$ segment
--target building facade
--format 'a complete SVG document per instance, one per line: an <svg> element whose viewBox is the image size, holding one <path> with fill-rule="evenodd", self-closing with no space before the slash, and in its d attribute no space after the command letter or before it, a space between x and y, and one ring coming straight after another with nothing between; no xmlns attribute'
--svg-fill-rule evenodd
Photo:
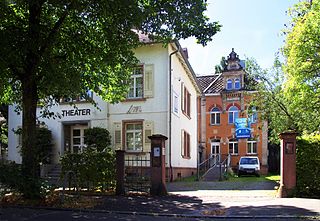
<svg viewBox="0 0 320 221"><path fill-rule="evenodd" d="M258 156L261 163L261 173L267 173L267 149L268 139L267 122L260 120L259 115L255 107L250 106L250 100L256 91L246 89L246 74L243 63L233 49L228 57L226 66L222 72L216 74L197 77L203 94L198 108L201 113L199 119L201 121L199 134L200 144L202 147L202 161L213 156L218 156L223 161L230 153L231 159L231 167L236 168L241 156ZM240 118L249 123L249 137L245 138L239 138L235 124Z"/></svg>
<svg viewBox="0 0 320 221"><path fill-rule="evenodd" d="M150 153L151 145L148 135L161 134L167 136L166 147L166 159L167 175L170 180L191 175L196 172L198 151L197 128L197 114L196 103L200 92L194 72L189 63L185 52L177 41L171 42L166 48L159 43L153 43L149 41L144 36L140 36L140 40L147 43L135 50L135 54L140 62L132 73L129 92L125 100L117 104L109 104L94 94L89 92L97 104L97 108L80 98L74 100L75 106L63 101L52 108L53 112L59 114L61 118L50 119L42 118L38 120L45 123L52 132L53 138L52 164L58 164L60 157L67 152L81 152L85 148L84 139L84 129L91 127L102 127L108 129L112 136L113 148L122 149L133 156L142 155ZM14 111L15 106L9 106L9 136L8 159L20 163L21 159L19 148L21 144L21 136L13 132L21 127L22 121L21 116ZM38 113L42 110L38 108Z"/></svg>

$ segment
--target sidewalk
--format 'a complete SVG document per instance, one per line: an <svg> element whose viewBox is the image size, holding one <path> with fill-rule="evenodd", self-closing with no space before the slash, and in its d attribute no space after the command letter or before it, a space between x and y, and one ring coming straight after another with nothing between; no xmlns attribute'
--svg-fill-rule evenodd
<svg viewBox="0 0 320 221"><path fill-rule="evenodd" d="M158 197L141 196L121 197L107 197L103 200L103 204L99 205L94 209L139 214L180 216L191 217L205 217L209 216L220 217L232 217L236 218L243 217L283 218L290 217L299 217L303 216L320 218L320 200L314 199L288 198L275 198L276 190L273 189L272 183L267 183L259 182L259 184L250 183L249 185L242 183L218 182L199 182L185 183L177 182L166 185L170 195ZM242 190L237 187L241 186ZM222 186L226 190L222 190Z"/></svg>

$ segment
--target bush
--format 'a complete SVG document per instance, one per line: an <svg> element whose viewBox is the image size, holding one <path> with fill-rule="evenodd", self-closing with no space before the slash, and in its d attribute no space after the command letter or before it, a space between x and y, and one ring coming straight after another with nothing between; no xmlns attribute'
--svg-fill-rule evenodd
<svg viewBox="0 0 320 221"><path fill-rule="evenodd" d="M115 156L114 152L110 150L102 152L98 152L88 149L81 153L75 154L68 153L64 155L61 160L62 170L62 175L64 176L68 175L68 171L72 171L75 175L76 181L78 186L82 188L92 189L97 190L103 191L107 189L111 189L115 187L115 173L116 175L115 166Z"/></svg>
<svg viewBox="0 0 320 221"><path fill-rule="evenodd" d="M320 135L313 136L304 136L297 141L297 162L296 166L297 172L297 194L301 197L305 197L320 198L320 139Z"/></svg>
<svg viewBox="0 0 320 221"><path fill-rule="evenodd" d="M51 132L48 128L44 127L37 127L36 132L36 149L37 159L39 163L50 163L51 159L52 147L52 136Z"/></svg>
<svg viewBox="0 0 320 221"><path fill-rule="evenodd" d="M85 139L85 143L87 146L87 148L91 148L96 150L99 152L103 151L104 149L109 147L111 144L111 138L110 134L108 130L104 128L94 127L95 128L90 128L86 129L84 133Z"/></svg>
<svg viewBox="0 0 320 221"><path fill-rule="evenodd" d="M115 187L115 176L116 172L115 165L115 153L111 150L110 146L111 142L111 138L108 130L101 128L96 127L94 128L90 128L85 130L85 143L87 147L84 152L75 154L69 153L65 154L61 159L62 171L62 176L70 175L67 171L72 171L76 177L75 177L78 185L83 188L99 190L104 191L102 190L113 188ZM68 177L69 181L69 185L71 185L71 177Z"/></svg>
<svg viewBox="0 0 320 221"><path fill-rule="evenodd" d="M3 163L0 164L0 172L1 170L0 177L0 182L4 188L19 190L21 190L23 184L22 179L21 169L21 165L14 162L11 162L7 164Z"/></svg>

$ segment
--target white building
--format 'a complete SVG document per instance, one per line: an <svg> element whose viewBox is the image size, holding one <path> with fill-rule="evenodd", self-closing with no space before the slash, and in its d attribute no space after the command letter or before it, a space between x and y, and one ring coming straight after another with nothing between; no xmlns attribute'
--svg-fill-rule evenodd
<svg viewBox="0 0 320 221"><path fill-rule="evenodd" d="M150 151L151 143L147 137L152 134L161 134L167 136L166 147L166 159L167 175L174 179L180 176L188 176L196 172L198 152L197 127L197 98L200 94L195 75L189 63L185 52L177 41L173 41L165 49L161 43L147 43L135 51L136 56L140 61L132 76L132 84L126 100L117 104L108 104L93 94L93 98L97 103L98 109L89 103L82 101L76 102L77 109L67 103L61 103L52 110L60 114L62 118L50 119L41 119L52 132L54 145L53 163L59 163L59 157L68 151L75 152L80 151L84 147L83 138L84 129L90 127L103 127L109 130L113 139L113 146L117 149L123 149L133 154L142 154ZM21 157L19 153L19 136L13 132L22 125L21 115L15 114L13 105L9 109L9 146L8 159L21 163Z"/></svg>

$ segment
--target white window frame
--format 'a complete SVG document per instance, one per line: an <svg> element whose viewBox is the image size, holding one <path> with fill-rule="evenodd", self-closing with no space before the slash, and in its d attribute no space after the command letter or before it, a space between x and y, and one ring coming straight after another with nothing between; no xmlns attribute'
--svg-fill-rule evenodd
<svg viewBox="0 0 320 221"><path fill-rule="evenodd" d="M135 67L130 78L131 81L130 82L129 91L127 95L127 99L138 99L143 98L144 86L144 78L143 80L144 74L144 66L142 65ZM137 81L137 79L140 79L141 77L141 88L138 88ZM134 95L130 96L130 93L133 88L133 94ZM139 90L141 90L140 93L142 95L139 95ZM133 86L132 84L133 82Z"/></svg>
<svg viewBox="0 0 320 221"><path fill-rule="evenodd" d="M210 114L210 125L220 125L221 123L221 112L219 108L217 107L215 107L211 109ZM217 122L218 120L218 115L219 117L219 122Z"/></svg>
<svg viewBox="0 0 320 221"><path fill-rule="evenodd" d="M257 123L258 119L258 114L255 107L253 107L252 110L252 112L250 116L250 122L253 123Z"/></svg>
<svg viewBox="0 0 320 221"><path fill-rule="evenodd" d="M233 88L233 80L231 79L227 79L226 84L226 89L228 90L232 90Z"/></svg>
<svg viewBox="0 0 320 221"><path fill-rule="evenodd" d="M239 148L238 141L234 140L229 140L228 148L229 154L234 155L238 155L239 153ZM230 148L231 150L230 146L232 146L232 152L230 152ZM235 151L236 150L238 151Z"/></svg>
<svg viewBox="0 0 320 221"><path fill-rule="evenodd" d="M125 140L124 138L125 148L126 150L132 152L142 152L143 150L143 122L137 121L135 122L125 122L124 125ZM133 134L133 147L129 149L128 146L128 133ZM127 130L127 126L129 125L135 125L133 126L140 125L141 127L141 129L136 129L136 128ZM140 140L141 146L136 146L138 137L139 137L139 132L141 135Z"/></svg>
<svg viewBox="0 0 320 221"><path fill-rule="evenodd" d="M230 106L232 107L229 107L228 112L228 124L234 124L236 118L237 119L239 116L239 111L238 107L234 106ZM232 114L232 123L230 120L230 114ZM233 109L235 108L238 110Z"/></svg>
<svg viewBox="0 0 320 221"><path fill-rule="evenodd" d="M240 89L241 87L241 83L239 78L238 78L234 80L234 88L236 89ZM238 88L237 86L238 84Z"/></svg>
<svg viewBox="0 0 320 221"><path fill-rule="evenodd" d="M249 154L256 155L257 153L257 147L258 149L257 145L257 141L255 140L248 140L247 143L247 154ZM255 148L255 152L254 150Z"/></svg>

